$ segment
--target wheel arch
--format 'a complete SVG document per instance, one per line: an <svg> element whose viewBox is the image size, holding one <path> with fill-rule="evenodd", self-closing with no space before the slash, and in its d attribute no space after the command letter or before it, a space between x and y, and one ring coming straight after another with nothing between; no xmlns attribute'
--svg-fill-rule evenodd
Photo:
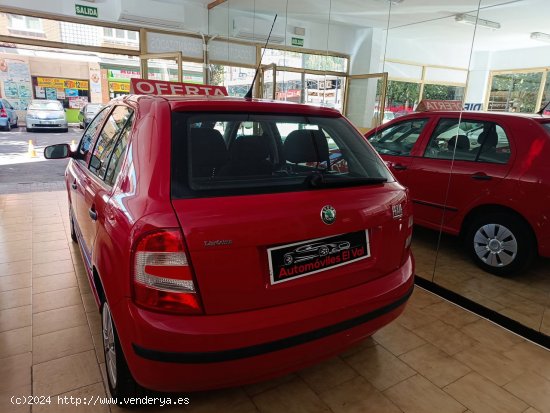
<svg viewBox="0 0 550 413"><path fill-rule="evenodd" d="M538 248L538 242L535 231L530 223L524 216L514 209L506 206L495 204L488 204L484 205L480 205L476 207L469 211L463 219L460 231L460 237L464 238L469 227L472 222L479 216L487 214L496 213L504 213L512 215L523 222L529 230L532 237Z"/></svg>
<svg viewBox="0 0 550 413"><path fill-rule="evenodd" d="M102 283L101 278L97 269L94 265L92 271L93 280L96 291L100 301L100 308L106 300L104 288Z"/></svg>

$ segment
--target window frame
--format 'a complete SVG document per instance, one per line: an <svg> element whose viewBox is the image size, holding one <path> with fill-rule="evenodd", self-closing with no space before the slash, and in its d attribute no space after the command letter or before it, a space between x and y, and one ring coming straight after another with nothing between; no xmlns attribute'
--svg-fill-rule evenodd
<svg viewBox="0 0 550 413"><path fill-rule="evenodd" d="M87 169L90 174L94 176L101 181L106 183L105 178L111 157L113 151L117 144L122 132L124 131L127 124L129 120L133 118L134 109L126 105L119 104L112 107L112 109L109 113L104 119L100 131L98 132L94 141L93 148L89 153L90 154L89 159L87 165ZM97 146L100 141L100 138L104 130L109 117L111 117L118 108L124 108L128 110L130 114L124 122L120 129L115 134L112 138L115 142L113 147L107 155L105 159L108 159L105 169L102 175L95 173L101 170L99 168L98 171L93 171L91 163Z"/></svg>

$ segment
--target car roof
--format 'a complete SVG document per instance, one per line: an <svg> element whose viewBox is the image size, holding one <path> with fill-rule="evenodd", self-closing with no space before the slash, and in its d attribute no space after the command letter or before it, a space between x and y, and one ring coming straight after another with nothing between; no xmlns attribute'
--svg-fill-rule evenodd
<svg viewBox="0 0 550 413"><path fill-rule="evenodd" d="M459 116L460 114L465 115L469 117L479 117L481 118L489 116L492 117L499 117L526 118L538 120L541 119L549 119L550 121L550 116L535 114L537 113L528 113L506 112L484 111L424 111L420 112L415 112L404 115L395 119L399 120L404 119L411 117L441 116Z"/></svg>
<svg viewBox="0 0 550 413"><path fill-rule="evenodd" d="M206 96L202 95L192 96L188 95L184 96L158 95L127 95L115 99L111 102L124 101L130 103L138 104L143 99L163 100L169 103L173 111L219 111L242 112L274 112L284 114L297 114L313 116L334 117L342 117L341 113L335 109L291 102L269 100L263 99L247 99L238 97L220 96Z"/></svg>

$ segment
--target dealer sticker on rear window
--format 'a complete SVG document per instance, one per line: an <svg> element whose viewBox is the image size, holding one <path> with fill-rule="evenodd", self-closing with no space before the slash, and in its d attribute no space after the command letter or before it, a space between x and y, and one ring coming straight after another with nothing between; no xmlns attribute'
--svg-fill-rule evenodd
<svg viewBox="0 0 550 413"><path fill-rule="evenodd" d="M328 270L332 268L349 264L370 257L370 252L368 231L360 231L325 238L315 239L267 249L268 255L271 283L276 284L315 273Z"/></svg>

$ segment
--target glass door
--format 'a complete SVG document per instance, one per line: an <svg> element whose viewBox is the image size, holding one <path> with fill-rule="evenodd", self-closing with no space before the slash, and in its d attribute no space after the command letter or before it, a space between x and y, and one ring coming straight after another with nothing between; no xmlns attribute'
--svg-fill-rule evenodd
<svg viewBox="0 0 550 413"><path fill-rule="evenodd" d="M182 82L182 55L180 51L176 53L144 54L140 56L142 77L145 79L158 80L173 81Z"/></svg>
<svg viewBox="0 0 550 413"><path fill-rule="evenodd" d="M344 115L357 126L363 133L382 124L385 121L389 120L390 114L385 112L385 104L388 74L386 73L374 73L376 74L354 75L348 77L345 92Z"/></svg>

